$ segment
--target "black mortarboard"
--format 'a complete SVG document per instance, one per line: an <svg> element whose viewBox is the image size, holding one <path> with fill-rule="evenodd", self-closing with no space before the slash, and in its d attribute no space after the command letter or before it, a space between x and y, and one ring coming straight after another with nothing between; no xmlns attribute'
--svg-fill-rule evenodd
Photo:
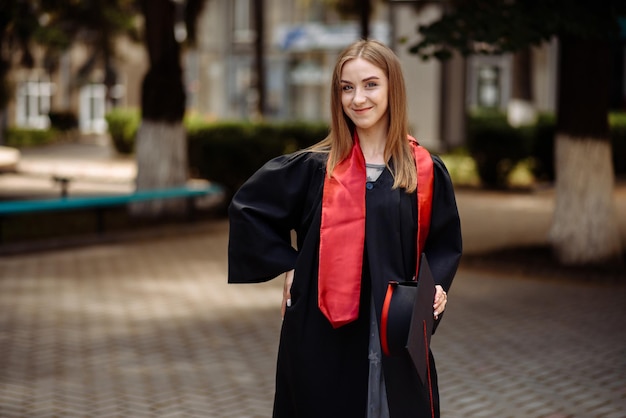
<svg viewBox="0 0 626 418"><path fill-rule="evenodd" d="M434 323L433 306L435 291L435 285L426 256L422 253L417 283L415 281L397 282L390 282L385 302L381 322L381 345L386 355L397 355L403 353L407 350L422 382L426 387L428 382L429 346Z"/></svg>
<svg viewBox="0 0 626 418"><path fill-rule="evenodd" d="M429 379L428 373L429 363L429 347L434 324L434 315L433 306L435 294L435 285L429 265L425 255L422 255L420 265L416 295L412 315L407 344L407 348L418 373L425 387Z"/></svg>

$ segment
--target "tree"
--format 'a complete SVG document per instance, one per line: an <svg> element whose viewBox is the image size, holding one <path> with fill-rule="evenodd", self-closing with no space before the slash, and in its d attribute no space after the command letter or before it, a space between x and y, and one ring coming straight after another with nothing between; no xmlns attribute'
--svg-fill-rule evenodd
<svg viewBox="0 0 626 418"><path fill-rule="evenodd" d="M184 185L188 178L186 136L183 124L183 119L186 107L186 98L181 61L182 42L195 39L197 17L201 11L205 0L140 0L140 6L145 24L145 42L149 58L149 69L143 80L141 101L142 113L142 122L137 134L136 143L137 173L136 184L137 190ZM157 216L165 213L178 214L185 210L185 201L170 200L140 203L131 208L133 214L141 216Z"/></svg>
<svg viewBox="0 0 626 418"><path fill-rule="evenodd" d="M12 95L8 80L9 71L16 66L31 68L36 65L33 49L36 45L44 51L43 60L39 64L49 72L56 71L61 54L75 42L80 42L88 47L91 53L74 75L75 85L80 85L96 65L102 65L105 70L104 84L110 88L115 84L116 78L112 61L114 54L113 44L115 37L121 33L131 33L134 27L133 17L135 8L130 0L93 0L86 2L77 2L69 0L7 0L0 3L0 115L4 115L6 106ZM4 126L0 126L0 134L4 130Z"/></svg>
<svg viewBox="0 0 626 418"><path fill-rule="evenodd" d="M115 51L115 42L119 36L125 35L134 40L138 40L137 27L135 17L138 11L133 0L94 0L79 2L68 0L63 1L47 0L41 0L42 4L55 4L57 7L53 14L49 14L47 25L68 35L71 42L79 42L89 47L89 55L83 64L79 67L74 76L73 86L80 86L88 82L88 77L95 68L102 68L104 73L103 83L106 88L107 98L111 99L111 90L117 83L117 72L114 65ZM54 71L59 60L59 55L61 48L47 48L48 58L46 68L50 72Z"/></svg>
<svg viewBox="0 0 626 418"><path fill-rule="evenodd" d="M361 39L368 39L370 36L370 24L369 24L372 11L372 0L363 0L359 2L358 12L361 31Z"/></svg>
<svg viewBox="0 0 626 418"><path fill-rule="evenodd" d="M38 24L35 16L30 12L30 8L27 2L13 0L0 3L0 146L5 142L3 138L6 122L6 107L11 95L8 80L8 75L12 65L15 52L18 52L21 56L20 64L27 66L32 66L32 56L26 46L29 37L31 36Z"/></svg>
<svg viewBox="0 0 626 418"><path fill-rule="evenodd" d="M556 170L556 205L549 238L559 261L565 264L591 264L621 258L621 246L619 234L616 228L613 200L614 174L612 167L611 148L608 138L609 44L618 37L618 17L626 14L626 3L618 0L579 0L575 2L564 0L453 0L454 10L431 24L419 28L422 39L409 50L424 58L435 57L445 60L454 49L464 54L496 54L519 51L531 45L538 45L556 36L559 42L559 78L557 112L557 132L555 140Z"/></svg>
<svg viewBox="0 0 626 418"><path fill-rule="evenodd" d="M104 83L108 88L116 84L116 73L113 64L115 38L123 33L139 39L135 18L141 10L144 18L144 38L150 61L150 66L142 84L142 121L137 140L137 189L143 189L181 185L187 180L186 139L182 121L185 110L185 92L182 79L181 54L182 44L195 39L197 18L206 0L93 0L76 2L72 0L8 0L0 3L0 109L4 109L11 95L7 83L7 75L15 60L16 51L21 53L21 65L34 66L31 50L34 43L45 48L44 66L51 72L56 68L60 54L76 41L89 47L91 53L73 77L78 86L95 67L104 68ZM135 214L158 214L169 211L176 212L183 210L183 202L151 203L132 208Z"/></svg>
<svg viewBox="0 0 626 418"><path fill-rule="evenodd" d="M360 30L360 35L361 39L368 39L370 36L370 19L373 8L372 0L325 0L329 5L335 8L340 15L345 16L357 16L359 20Z"/></svg>
<svg viewBox="0 0 626 418"><path fill-rule="evenodd" d="M254 0L253 10L254 18L255 37L254 44L254 63L255 69L254 73L255 77L254 80L257 96L256 110L258 117L263 118L267 112L266 105L267 101L266 96L266 90L265 77L266 73L265 64L265 31L264 0Z"/></svg>

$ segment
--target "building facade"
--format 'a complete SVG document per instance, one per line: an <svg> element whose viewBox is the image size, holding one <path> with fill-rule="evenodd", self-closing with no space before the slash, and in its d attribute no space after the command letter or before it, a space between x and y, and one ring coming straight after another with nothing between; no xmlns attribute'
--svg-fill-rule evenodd
<svg viewBox="0 0 626 418"><path fill-rule="evenodd" d="M90 52L84 46L77 44L63 54L56 71L49 73L43 67L43 52L35 48L35 69L17 68L10 73L10 83L14 86L15 96L7 108L8 125L23 128L45 129L50 126L49 112L69 112L76 115L80 131L84 133L104 133L107 129L105 115L113 106L138 107L140 102L140 86L147 67L146 53L142 45L120 38L116 44L116 71L118 75L117 83L107 95L104 83L104 69L97 65L90 71L82 75L79 69L89 57Z"/></svg>
<svg viewBox="0 0 626 418"><path fill-rule="evenodd" d="M434 60L424 61L408 53L408 47L418 40L417 26L439 18L442 9L436 4L418 7L405 2L376 2L371 18L371 36L393 47L401 60L407 84L411 133L430 149L440 150L462 144L464 139L466 111L474 106L505 109L511 96L511 56L461 58L457 56L443 63ZM322 0L265 0L265 22L264 45L265 54L266 118L270 120L328 121L331 71L337 55L345 46L359 38L360 30L356 17L342 17ZM185 81L189 111L211 120L226 119L255 119L258 97L255 85L253 0L209 0L199 18L197 44L184 52ZM9 109L9 125L45 128L49 122L47 112L68 110L76 112L82 132L102 132L106 130L105 114L112 106L139 107L141 82L147 69L147 58L143 45L120 39L117 49L118 84L107 98L103 82L103 71L95 70L79 81L74 76L77 66L85 60L87 51L78 46L66 53L57 72L51 75L42 70L18 70L13 73L16 96ZM539 110L554 110L556 86L556 43L533 49L534 102Z"/></svg>
<svg viewBox="0 0 626 418"><path fill-rule="evenodd" d="M410 130L423 144L432 149L443 149L462 144L464 140L466 110L475 107L488 107L506 110L511 94L511 57L507 55L495 57L478 56L465 59L458 56L444 63L433 60L424 62L408 52L408 47L418 40L417 26L441 17L441 8L437 5L416 7L408 2L374 2L370 32L372 38L380 40L394 49L402 62L408 90ZM338 54L345 46L359 38L360 30L356 17L343 18L321 0L265 0L265 49L267 118L271 120L329 120L329 91L332 67ZM257 96L254 86L254 43L253 0L211 0L202 13L197 47L188 53L186 63L189 91L189 108L212 119L254 119ZM554 43L533 50L534 103L540 111L554 111L556 84L556 47Z"/></svg>

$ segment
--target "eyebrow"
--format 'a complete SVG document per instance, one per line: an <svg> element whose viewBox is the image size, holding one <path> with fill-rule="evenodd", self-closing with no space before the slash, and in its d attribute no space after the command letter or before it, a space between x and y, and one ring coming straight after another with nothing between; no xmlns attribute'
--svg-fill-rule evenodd
<svg viewBox="0 0 626 418"><path fill-rule="evenodd" d="M362 80L362 82L365 82L373 80L379 80L379 77L375 76L371 76ZM352 84L352 82L345 80L340 80L341 83L345 83Z"/></svg>

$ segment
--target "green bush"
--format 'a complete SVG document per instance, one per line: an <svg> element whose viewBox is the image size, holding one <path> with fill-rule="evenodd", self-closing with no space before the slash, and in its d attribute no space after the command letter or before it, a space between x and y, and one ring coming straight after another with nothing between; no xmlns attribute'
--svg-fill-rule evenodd
<svg viewBox="0 0 626 418"><path fill-rule="evenodd" d="M187 127L190 171L195 176L215 181L226 187L230 193L234 193L243 183L247 179L268 160L279 155L295 151L313 144L327 135L328 129L327 125L320 123L291 123L287 124L273 123L220 122L207 124L196 124Z"/></svg>
<svg viewBox="0 0 626 418"><path fill-rule="evenodd" d="M303 149L311 146L327 136L329 132L329 128L328 124L320 122L319 123L301 122L288 122L279 125L279 128L281 136L287 142L291 143L296 148L292 150L287 149L287 151L294 151L298 149Z"/></svg>
<svg viewBox="0 0 626 418"><path fill-rule="evenodd" d="M139 126L141 118L139 109L119 108L115 108L105 115L108 126L108 129L115 148L120 154L133 154L135 147L135 139Z"/></svg>
<svg viewBox="0 0 626 418"><path fill-rule="evenodd" d="M509 125L504 113L493 111L473 112L468 119L467 142L469 153L475 161L477 170L483 186L490 188L507 188L507 178L518 162L529 156L532 142L532 128L514 128Z"/></svg>
<svg viewBox="0 0 626 418"><path fill-rule="evenodd" d="M50 111L48 115L50 120L50 124L52 128L62 132L64 132L79 128L78 127L78 120L75 113L71 111Z"/></svg>
<svg viewBox="0 0 626 418"><path fill-rule="evenodd" d="M534 130L532 145L531 156L533 161L532 168L532 172L536 179L547 181L553 181L555 177L554 150L554 141L556 129L556 121L553 114L541 113L538 118Z"/></svg>
<svg viewBox="0 0 626 418"><path fill-rule="evenodd" d="M18 148L24 147L45 145L54 142L58 136L58 132L53 129L43 129L21 128L8 128L5 137L5 145Z"/></svg>
<svg viewBox="0 0 626 418"><path fill-rule="evenodd" d="M554 145L556 130L556 120L554 115L546 113L540 114L535 125L529 127L516 129L509 126L503 113L488 112L490 113L472 113L468 119L468 147L472 156L476 161L477 169L483 185L500 187L508 174L512 162L518 161L530 155L532 161L532 171L535 178L546 181L551 181L555 180ZM620 113L614 112L609 115L609 125L613 159L613 163L616 175L626 175L626 113Z"/></svg>

